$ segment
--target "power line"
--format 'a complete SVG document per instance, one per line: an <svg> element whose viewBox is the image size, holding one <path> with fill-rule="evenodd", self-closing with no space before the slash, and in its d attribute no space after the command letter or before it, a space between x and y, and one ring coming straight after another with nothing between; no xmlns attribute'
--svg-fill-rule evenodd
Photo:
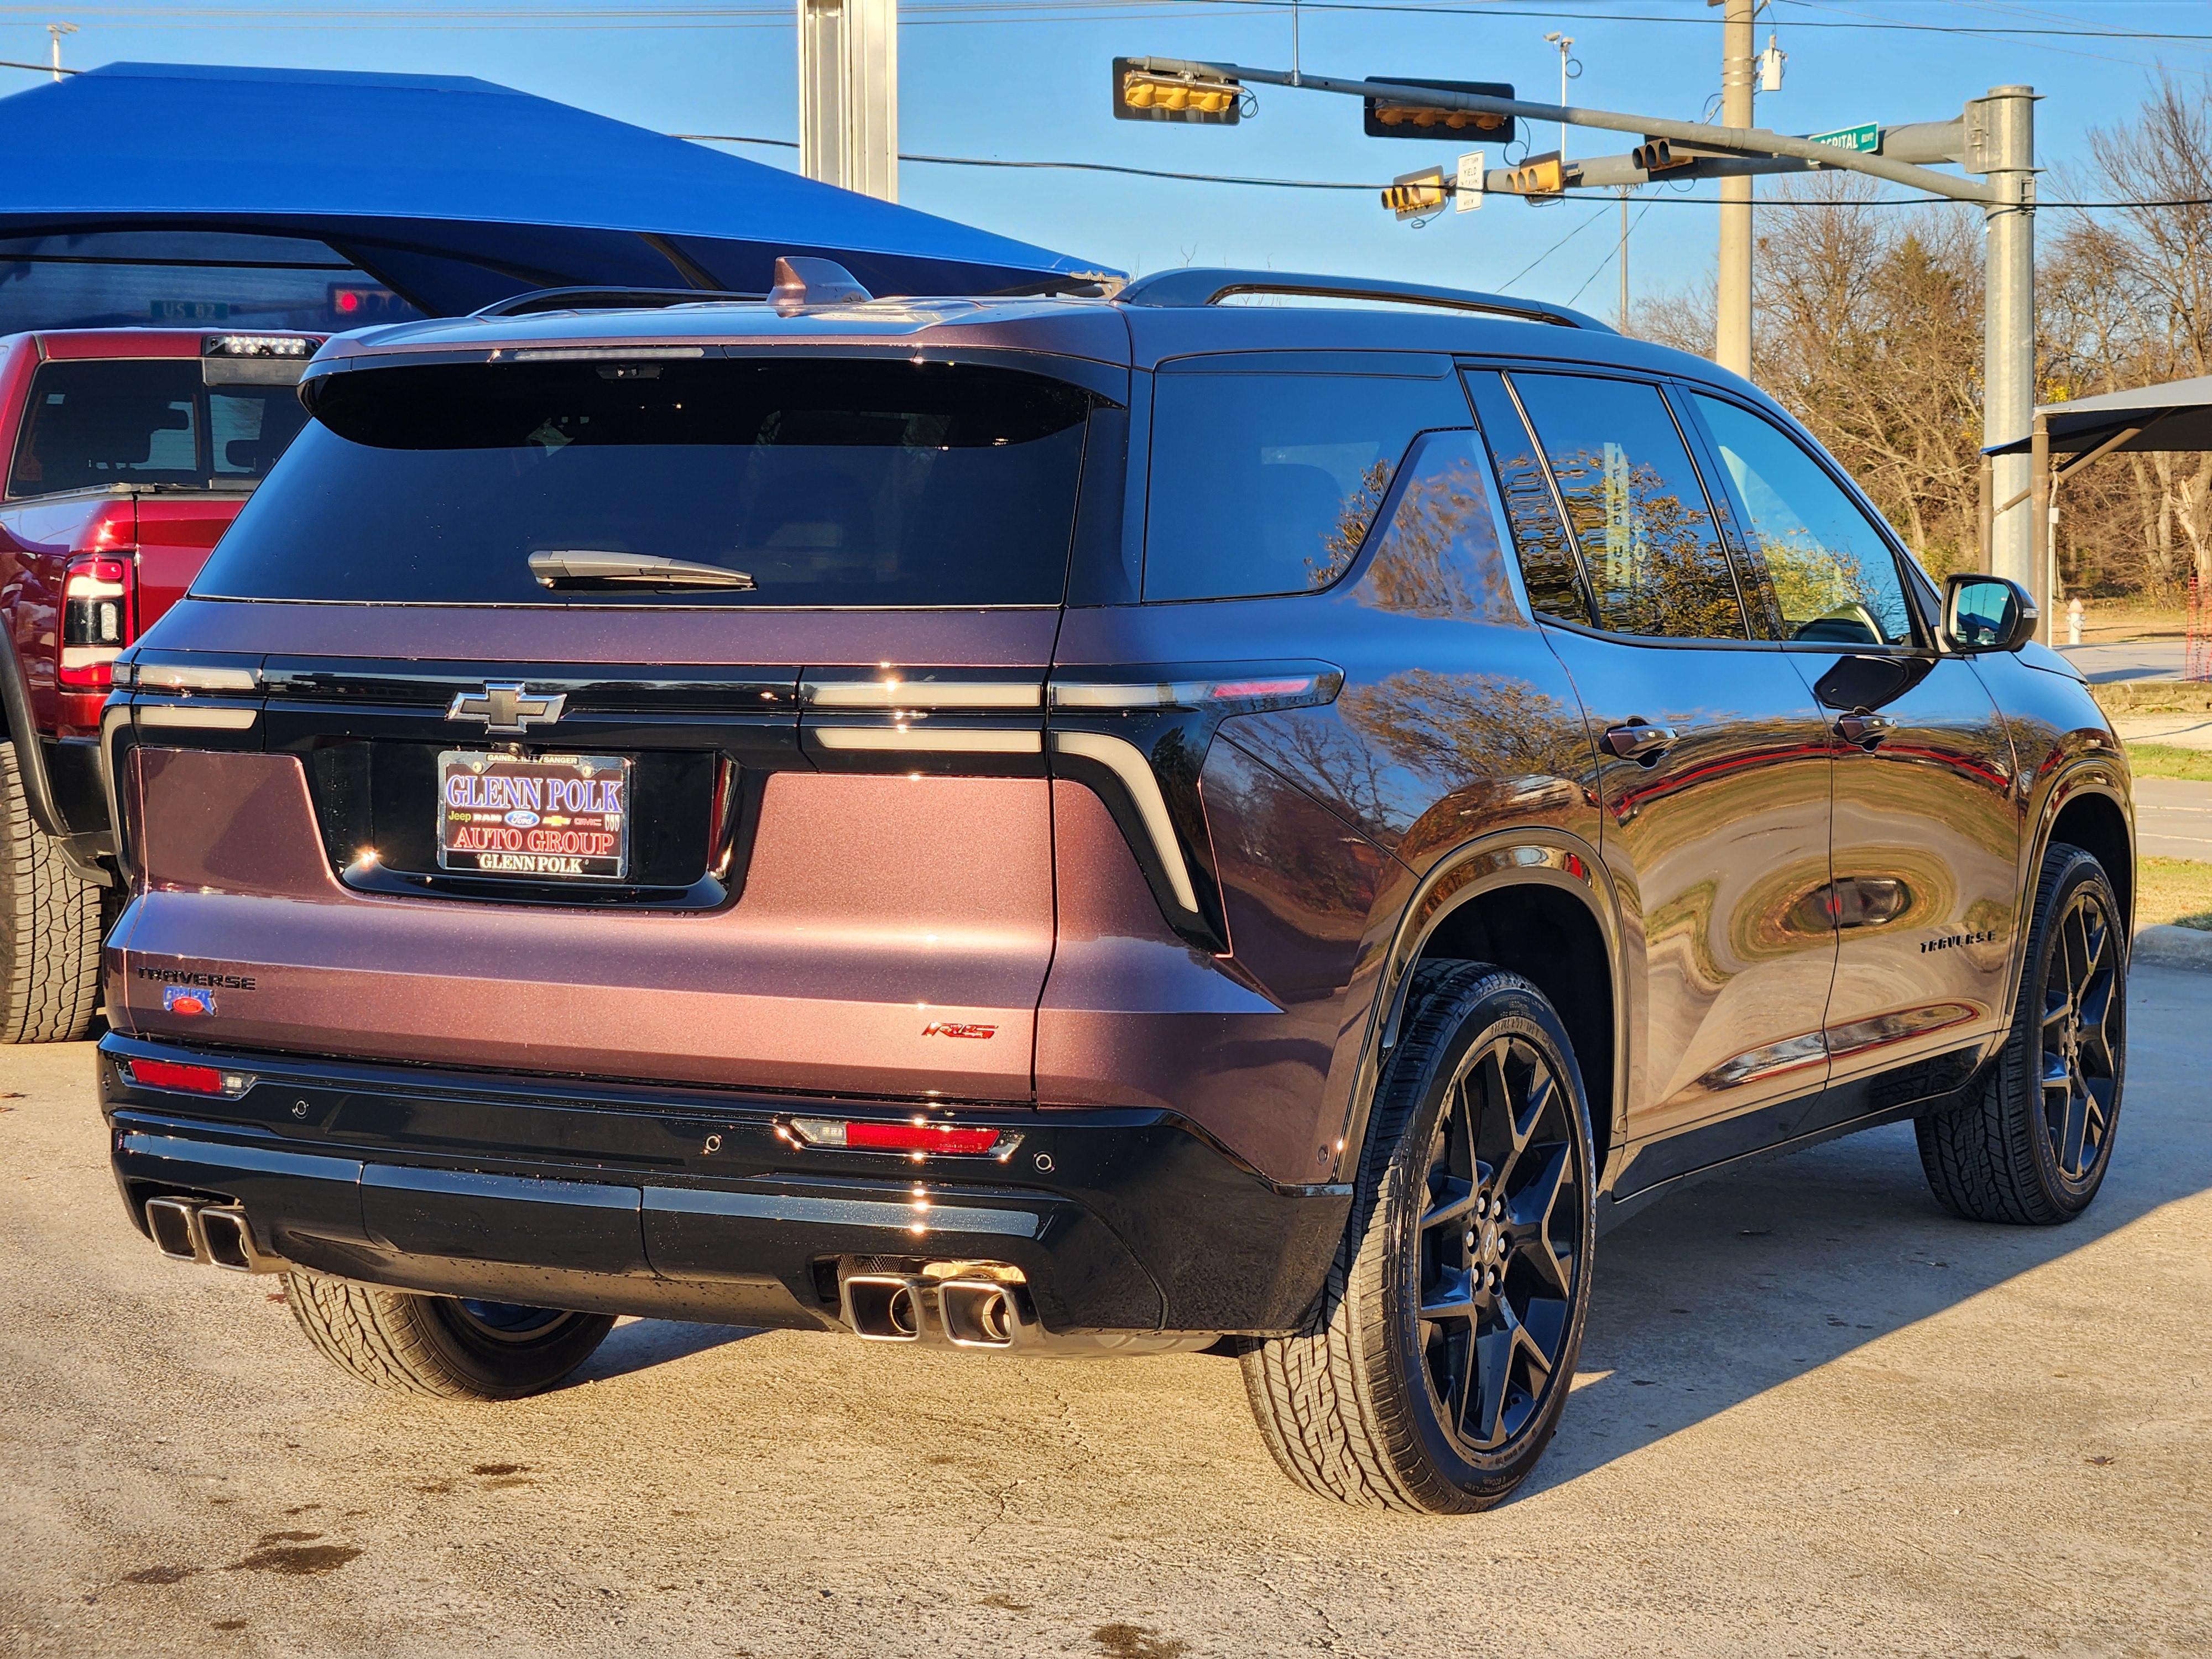
<svg viewBox="0 0 2212 1659"><path fill-rule="evenodd" d="M924 164L1034 170L1076 170L1183 181L1273 188L1362 191L1382 190L1385 184L1279 179L1153 169L1096 162L1048 161L1024 161L902 153L899 160ZM1826 208L1888 207L1945 204L1949 198L1925 196L1837 202L1771 197L1757 198L1756 205L1811 209ZM2212 198L2132 201L2073 201L2044 198L2036 204L2046 208L2099 209L2147 209L2212 205ZM684 140L798 149L797 142L738 135L680 133L667 136ZM1717 205L1720 198L1670 193L1646 198L1644 210L1662 204ZM1613 200L1609 186L1604 193L1567 191L1562 198L1570 200Z"/></svg>

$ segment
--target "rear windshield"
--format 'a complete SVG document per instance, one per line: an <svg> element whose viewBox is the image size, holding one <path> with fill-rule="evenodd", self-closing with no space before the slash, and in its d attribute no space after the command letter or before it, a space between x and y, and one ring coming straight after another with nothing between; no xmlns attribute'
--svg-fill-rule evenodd
<svg viewBox="0 0 2212 1659"><path fill-rule="evenodd" d="M299 432L307 418L293 386L204 385L202 361L197 358L48 361L36 373L10 471L8 494L16 498L125 483L221 488L258 479Z"/></svg>
<svg viewBox="0 0 2212 1659"><path fill-rule="evenodd" d="M430 366L338 373L319 386L314 422L225 537L193 588L201 596L422 604L626 604L755 606L957 606L1057 604L1064 590L1091 394L1048 377L985 365L875 360L704 358L649 362L595 361ZM631 584L584 592L540 585L532 555L620 554L744 573L750 587Z"/></svg>

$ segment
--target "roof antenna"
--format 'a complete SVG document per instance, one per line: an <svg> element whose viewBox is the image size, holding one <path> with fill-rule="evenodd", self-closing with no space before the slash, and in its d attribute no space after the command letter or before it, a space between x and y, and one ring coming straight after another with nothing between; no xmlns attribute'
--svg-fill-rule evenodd
<svg viewBox="0 0 2212 1659"><path fill-rule="evenodd" d="M789 315L811 306L823 306L866 301L874 297L840 264L823 258L805 256L781 256L775 260L769 300L780 314Z"/></svg>

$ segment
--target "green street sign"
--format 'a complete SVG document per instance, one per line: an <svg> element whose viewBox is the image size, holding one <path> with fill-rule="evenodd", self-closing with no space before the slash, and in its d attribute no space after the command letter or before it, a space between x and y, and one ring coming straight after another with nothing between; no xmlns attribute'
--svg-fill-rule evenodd
<svg viewBox="0 0 2212 1659"><path fill-rule="evenodd" d="M1872 153L1879 150L1881 143L1879 124L1869 123L1858 125L1808 136L1808 142L1831 146L1859 153Z"/></svg>

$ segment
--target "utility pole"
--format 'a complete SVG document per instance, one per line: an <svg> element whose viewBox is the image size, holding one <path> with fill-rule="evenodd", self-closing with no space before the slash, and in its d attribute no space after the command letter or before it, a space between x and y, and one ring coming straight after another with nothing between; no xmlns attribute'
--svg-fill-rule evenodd
<svg viewBox="0 0 2212 1659"><path fill-rule="evenodd" d="M52 79L57 84L62 81L64 75L62 61L61 43L63 35L78 33L78 26L64 21L50 22L46 27L52 39Z"/></svg>
<svg viewBox="0 0 2212 1659"><path fill-rule="evenodd" d="M1753 178L1738 175L1720 179L1716 361L1723 368L1750 379L1753 363ZM1709 3L1724 3L1722 125L1733 129L1750 129L1753 124L1754 23L1758 0L1707 0Z"/></svg>
<svg viewBox="0 0 2212 1659"><path fill-rule="evenodd" d="M801 173L804 176L890 201L897 200L897 0L798 0L798 57Z"/></svg>
<svg viewBox="0 0 2212 1659"><path fill-rule="evenodd" d="M1624 335L1629 328L1629 298L1628 251L1629 232L1628 207L1632 187L1624 185L1620 188L1619 289L1618 327Z"/></svg>
<svg viewBox="0 0 2212 1659"><path fill-rule="evenodd" d="M1987 244L1984 398L1984 446L2030 437L2034 399L2034 93L2027 86L1998 87L1966 109L1967 171L1985 173L1991 198L1984 210ZM1991 570L2027 586L2050 623L2047 502L2030 488L2045 471L2029 453L1995 457L1990 487L1995 502L2005 504L1991 523Z"/></svg>

